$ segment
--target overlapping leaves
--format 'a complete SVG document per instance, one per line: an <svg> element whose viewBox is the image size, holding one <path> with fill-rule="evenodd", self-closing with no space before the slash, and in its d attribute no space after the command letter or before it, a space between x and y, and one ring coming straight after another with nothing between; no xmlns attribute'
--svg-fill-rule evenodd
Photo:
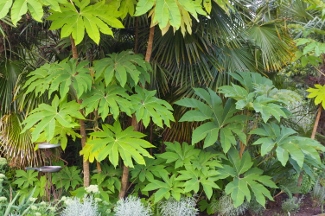
<svg viewBox="0 0 325 216"><path fill-rule="evenodd" d="M191 16L197 20L199 15L207 16L207 13L211 13L211 0L196 1L180 0L140 0L137 4L135 16L138 16L146 13L150 10L150 15L152 18L152 26L156 25L158 24L163 34L166 33L171 25L175 30L181 29L184 36L187 31L190 35L192 32L192 20ZM214 0L221 8L227 12L229 12L229 7L231 6L228 1L222 0ZM201 6L203 2L203 7Z"/></svg>
<svg viewBox="0 0 325 216"><path fill-rule="evenodd" d="M281 117L287 117L287 113L285 108L283 107L282 103L286 103L289 99L292 100L299 98L297 94L291 91L287 90L279 90L275 88L270 80L256 73L246 72L245 73L237 74L235 72L232 76L243 85L242 86L234 84L219 87L219 92L224 94L227 98L228 97L232 98L236 100L236 109L240 110L244 109L253 110L261 115L264 122L266 122L272 117L280 121ZM292 97L290 99L288 96L289 93Z"/></svg>
<svg viewBox="0 0 325 216"><path fill-rule="evenodd" d="M316 105L321 104L324 109L325 109L325 85L315 84L315 88L311 88L311 87L307 89L307 92L309 92L308 98L314 98L314 102Z"/></svg>
<svg viewBox="0 0 325 216"><path fill-rule="evenodd" d="M204 140L204 148L208 147L214 144L219 140L225 154L230 149L231 145L237 145L237 137L244 143L246 143L246 136L243 130L246 117L235 113L237 112L235 105L231 99L228 99L224 105L219 96L213 91L209 89L207 91L203 89L197 88L194 89L195 93L201 100L190 98L185 98L177 101L176 104L193 109L186 112L179 121L200 121L205 122L193 131L192 140L192 144L194 144Z"/></svg>
<svg viewBox="0 0 325 216"><path fill-rule="evenodd" d="M272 180L270 176L262 175L263 171L253 166L253 162L250 155L247 151L243 154L241 159L238 151L233 148L228 151L229 165L225 165L219 170L220 174L219 178L225 178L232 177L232 181L231 181L226 185L225 190L226 194L230 194L232 199L234 203L234 207L240 206L245 200L250 202L253 193L255 198L257 202L264 206L266 201L265 198L266 197L271 200L273 200L269 190L265 187L275 188L277 187Z"/></svg>
<svg viewBox="0 0 325 216"><path fill-rule="evenodd" d="M36 95L40 94L40 95L48 91L49 99L52 93L58 91L60 94L61 98L65 98L69 91L72 86L78 98L84 93L90 90L92 85L92 77L88 68L90 62L86 61L82 61L78 63L73 59L65 60L58 63L45 64L28 75L30 78L25 82L24 88L27 88L25 94L32 92Z"/></svg>
<svg viewBox="0 0 325 216"><path fill-rule="evenodd" d="M95 80L104 80L106 86L115 81L121 86L123 87L126 85L127 81L132 87L138 84L139 81L143 85L147 82L149 82L150 78L148 73L151 69L150 63L147 63L141 55L137 55L131 52L127 51L122 51L124 52L110 54L108 58L104 58L96 61L94 61L94 69L96 72L95 76Z"/></svg>
<svg viewBox="0 0 325 216"><path fill-rule="evenodd" d="M53 100L51 105L45 104L39 104L38 108L34 109L22 123L24 126L23 132L30 129L32 130L32 140L33 142L37 141L43 132L46 136L46 141L51 141L56 135L56 128L76 128L80 124L76 123L76 119L84 119L83 115L79 111L81 106L75 101L61 103L57 95Z"/></svg>
<svg viewBox="0 0 325 216"><path fill-rule="evenodd" d="M290 128L278 125L274 123L264 124L262 128L257 128L249 133L257 135L261 137L254 142L255 145L261 145L261 155L263 156L269 153L275 152L278 160L280 161L283 166L285 166L289 159L289 156L298 164L301 169L304 164L305 157L309 156L319 164L321 163L318 151L325 151L325 147L320 144L319 142L309 138L297 136L297 132Z"/></svg>
<svg viewBox="0 0 325 216"><path fill-rule="evenodd" d="M133 94L131 97L133 108L137 121L142 120L143 125L146 127L148 126L151 119L158 127L163 127L164 124L170 127L170 121L175 121L172 112L173 108L169 103L164 100L160 99L155 96L156 91L149 91L138 86L135 89L137 94Z"/></svg>
<svg viewBox="0 0 325 216"><path fill-rule="evenodd" d="M126 89L121 87L117 85L110 85L105 87L103 83L99 82L94 85L92 90L82 96L82 108L85 108L86 114L87 115L92 112L96 110L101 118L104 119L111 114L113 115L114 119L117 119L121 111L125 113L130 116L131 114L131 108L132 104L131 104L129 95L126 93Z"/></svg>
<svg viewBox="0 0 325 216"><path fill-rule="evenodd" d="M67 37L71 35L75 41L76 44L78 44L83 40L85 32L86 31L88 35L95 43L99 44L100 38L100 33L108 35L113 35L112 28L123 28L123 24L118 19L120 15L116 6L113 2L107 4L106 1L99 1L95 4L91 4L90 0L74 0L61 5L61 11L52 11L52 13L47 19L52 21L50 28L52 30L61 29L61 38Z"/></svg>
<svg viewBox="0 0 325 216"><path fill-rule="evenodd" d="M220 187L215 183L219 178L217 169L221 167L218 155L203 151L203 150L196 149L192 146L186 143L181 144L177 142L172 143L166 142L166 152L161 154L156 155L158 159L150 163L148 167L141 166L132 171L132 178L135 178L135 175L139 175L139 180L144 183L145 183L143 191L147 192L150 191L155 191L155 203L164 198L168 199L171 195L178 201L182 195L197 193L202 189L208 198L211 198L214 189L218 189Z"/></svg>
<svg viewBox="0 0 325 216"><path fill-rule="evenodd" d="M139 164L145 164L144 156L145 157L153 158L146 149L147 148L155 147L147 141L142 139L145 135L139 132L133 130L132 125L124 130L121 127L120 123L117 121L112 125L104 124L101 131L97 131L90 134L92 138L88 140L86 145L80 152L87 160L88 158L91 163L95 158L98 162L108 158L111 163L116 167L121 157L126 167L134 167L133 160Z"/></svg>

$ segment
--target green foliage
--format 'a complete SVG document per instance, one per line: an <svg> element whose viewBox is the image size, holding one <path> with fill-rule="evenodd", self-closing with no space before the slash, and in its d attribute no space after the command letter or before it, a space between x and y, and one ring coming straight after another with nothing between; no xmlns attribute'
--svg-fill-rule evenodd
<svg viewBox="0 0 325 216"><path fill-rule="evenodd" d="M173 143L166 142L166 152L161 154L157 154L157 160L148 160L147 166L137 165L134 170L131 170L132 179L136 180L139 177L139 186L135 187L142 192L155 191L154 195L154 201L155 203L163 199L168 199L171 197L179 201L182 196L194 193L198 193L202 189L207 197L211 198L214 189L218 189L220 187L215 183L219 179L217 170L221 165L218 159L219 155L197 149L185 143L181 144L177 142Z"/></svg>
<svg viewBox="0 0 325 216"><path fill-rule="evenodd" d="M134 167L132 159L133 159L140 164L145 164L144 157L153 157L144 149L154 147L153 145L146 141L142 139L145 135L139 132L135 131L132 126L129 127L124 130L123 131L120 124L117 120L113 126L106 124L102 125L103 129L102 131L98 131L90 133L92 139L88 140L86 145L80 152L81 156L82 155L91 162L96 158L97 161L102 161L108 157L109 161L116 167L119 162L119 156L121 157L125 165L129 167Z"/></svg>
<svg viewBox="0 0 325 216"><path fill-rule="evenodd" d="M282 210L289 213L291 212L295 212L298 211L302 200L302 198L298 198L294 196L289 198L284 201L283 202L281 206Z"/></svg>
<svg viewBox="0 0 325 216"><path fill-rule="evenodd" d="M258 135L260 138L255 141L254 144L257 145L257 144L261 145L261 156L268 154L275 151L277 158L283 166L285 166L290 156L299 166L301 168L303 167L305 156L309 156L319 164L321 163L318 151L324 151L325 147L320 144L319 142L309 138L297 136L297 132L290 128L289 128L272 123L270 124L264 124L262 128L258 128L250 132L252 134Z"/></svg>
<svg viewBox="0 0 325 216"><path fill-rule="evenodd" d="M249 110L253 110L258 113L260 113L262 118L264 122L267 122L272 116L279 121L281 117L288 117L287 113L285 109L282 104L295 99L299 98L298 94L288 90L279 90L275 88L271 81L257 73L246 72L238 74L234 73L231 75L238 81L243 85L241 86L235 84L223 86L219 87L219 92L223 93L227 97L232 98L236 100L236 109L240 110L245 109ZM291 98L287 97L289 93L293 97Z"/></svg>
<svg viewBox="0 0 325 216"><path fill-rule="evenodd" d="M98 185L99 189L99 191L104 191L109 194L114 193L120 190L121 186L120 178L122 174L121 169L117 168L114 167L105 163L101 165L101 171L99 172L94 172L96 173L91 176L91 184L93 184Z"/></svg>
<svg viewBox="0 0 325 216"><path fill-rule="evenodd" d="M265 206L265 197L271 200L273 200L269 190L265 187L275 188L277 187L273 181L272 181L270 176L262 175L263 171L257 167L253 167L253 162L251 157L248 151L243 154L241 159L238 151L233 148L228 151L229 165L225 165L219 170L220 174L220 178L232 177L232 180L226 185L225 189L225 193L229 195L230 193L235 207L237 207L241 205L244 201L251 202L252 192L257 202L264 206Z"/></svg>
<svg viewBox="0 0 325 216"><path fill-rule="evenodd" d="M33 192L32 196L35 197L42 197L44 196L46 191L45 189L47 185L47 181L46 176L42 176L38 178L38 172L31 170L23 171L25 170L16 170L15 181L13 181L13 184L17 185L18 190L20 194L19 198L19 202L22 203L30 194L31 190L33 190Z"/></svg>
<svg viewBox="0 0 325 216"><path fill-rule="evenodd" d="M16 170L16 177L17 179L12 183L15 184L20 188L23 189L33 187L38 180L38 172L37 172L33 170L26 170L28 171L20 170Z"/></svg>
<svg viewBox="0 0 325 216"><path fill-rule="evenodd" d="M225 153L229 150L232 145L236 145L236 140L237 136L243 143L246 143L246 136L243 131L245 120L246 122L247 117L242 115L238 115L234 102L230 98L224 105L221 98L213 91L209 89L207 90L197 88L194 89L195 93L203 102L197 99L191 98L185 98L178 101L175 104L183 106L193 109L185 113L180 120L180 122L187 121L206 121L193 131L192 140L192 144L197 143L204 139L204 148L211 146L219 140Z"/></svg>
<svg viewBox="0 0 325 216"><path fill-rule="evenodd" d="M48 97L50 98L53 92L59 92L62 99L66 97L71 87L74 89L78 98L84 93L90 90L92 86L92 77L88 67L90 62L86 61L77 62L75 59L67 59L57 63L46 64L28 74L29 79L25 82L24 88L27 88L25 94L32 92L36 95L40 94L41 95L46 91L48 91Z"/></svg>
<svg viewBox="0 0 325 216"><path fill-rule="evenodd" d="M66 145L66 135L70 133L70 129L78 127L80 125L76 121L76 119L84 119L83 115L80 112L80 106L77 102L73 101L62 103L56 95L52 101L52 105L40 104L38 108L34 109L26 119L22 123L24 126L22 133L27 130L32 129L32 142L38 141L39 137L43 131L46 135L46 141L50 142L53 138L58 136L63 138L60 140L65 140L65 143L61 142L62 149L65 149ZM60 130L56 130L56 128L60 128ZM40 142L45 140L39 140Z"/></svg>
<svg viewBox="0 0 325 216"><path fill-rule="evenodd" d="M198 15L209 16L206 14L211 12L211 1L192 1L180 0L176 1L172 0L140 0L137 4L135 16L139 16L144 14L150 11L150 15L152 18L151 25L153 26L158 24L164 35L167 31L171 25L174 29L174 31L180 29L183 35L187 32L190 34L192 33L192 20L191 15L194 19L198 20ZM223 0L214 0L225 12L229 12L230 2ZM202 2L204 7L205 10L202 9Z"/></svg>
<svg viewBox="0 0 325 216"><path fill-rule="evenodd" d="M74 189L82 184L82 180L80 176L81 172L76 166L69 166L71 167L66 166L58 172L52 174L52 182L55 186L57 189L61 189L61 188L67 191L71 189L73 190Z"/></svg>
<svg viewBox="0 0 325 216"><path fill-rule="evenodd" d="M309 92L308 96L306 97L310 98L314 98L314 101L315 105L321 104L324 110L325 108L325 93L324 95L325 89L325 85L314 84L315 88L311 88L311 87L307 89L307 92Z"/></svg>
<svg viewBox="0 0 325 216"><path fill-rule="evenodd" d="M47 19L52 21L51 25L50 30L54 30L61 29L61 38L69 37L71 34L77 46L84 39L85 31L86 31L89 37L97 44L99 44L100 38L100 33L108 35L113 35L112 28L124 28L123 24L118 19L120 15L118 9L114 3L108 3L105 1L99 1L93 4L91 4L90 0L76 0L72 1L68 1L61 5L61 11L52 11L52 13Z"/></svg>
<svg viewBox="0 0 325 216"><path fill-rule="evenodd" d="M151 119L158 126L162 128L164 124L170 127L170 121L175 121L172 112L173 108L169 103L164 100L160 99L156 97L156 91L149 91L138 86L135 89L136 93L131 96L132 105L137 121L143 120L141 121L146 128L149 124Z"/></svg>
<svg viewBox="0 0 325 216"><path fill-rule="evenodd" d="M94 61L94 65L93 69L96 71L95 76L95 81L100 80L104 80L106 87L113 82L117 82L121 87L125 87L126 83L132 87L136 86L140 82L143 86L145 83L150 81L150 77L148 73L151 69L150 64L144 60L143 56L134 54L130 51L121 51L123 52L110 54L109 57Z"/></svg>
<svg viewBox="0 0 325 216"><path fill-rule="evenodd" d="M84 108L86 112L84 113L87 115L96 110L97 110L98 114L103 120L110 115L113 115L114 119L117 119L120 113L120 112L124 112L129 116L131 116L131 110L132 104L130 101L130 96L126 93L126 89L121 87L117 85L111 84L105 88L104 83L98 82L93 87L91 91L87 93L82 96L82 108Z"/></svg>

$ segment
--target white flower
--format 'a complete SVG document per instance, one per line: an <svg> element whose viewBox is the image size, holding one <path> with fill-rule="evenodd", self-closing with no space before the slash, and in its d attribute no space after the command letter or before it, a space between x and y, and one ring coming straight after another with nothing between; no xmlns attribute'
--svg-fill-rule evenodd
<svg viewBox="0 0 325 216"><path fill-rule="evenodd" d="M90 186L85 188L86 192L89 193L98 193L99 192L98 185L90 185Z"/></svg>
<svg viewBox="0 0 325 216"><path fill-rule="evenodd" d="M95 198L95 202L101 202L103 200L100 198Z"/></svg>
<svg viewBox="0 0 325 216"><path fill-rule="evenodd" d="M32 198L29 198L30 203L31 202L34 202L38 199L36 198L30 197Z"/></svg>
<svg viewBox="0 0 325 216"><path fill-rule="evenodd" d="M6 158L1 158L0 156L0 165L6 165L7 163L7 162Z"/></svg>
<svg viewBox="0 0 325 216"><path fill-rule="evenodd" d="M56 208L54 207L50 207L48 208L51 212L55 212L56 210Z"/></svg>
<svg viewBox="0 0 325 216"><path fill-rule="evenodd" d="M0 202L6 202L7 200L7 198L3 196L0 197Z"/></svg>
<svg viewBox="0 0 325 216"><path fill-rule="evenodd" d="M33 205L32 205L29 207L33 210L37 210L39 208L37 206Z"/></svg>

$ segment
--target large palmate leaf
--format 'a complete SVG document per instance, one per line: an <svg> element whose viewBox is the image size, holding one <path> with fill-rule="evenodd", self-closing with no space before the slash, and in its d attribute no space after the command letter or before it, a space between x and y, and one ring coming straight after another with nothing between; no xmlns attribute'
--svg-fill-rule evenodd
<svg viewBox="0 0 325 216"><path fill-rule="evenodd" d="M217 169L221 167L220 161L218 159L218 155L208 152L200 151L200 153L194 158L189 162L187 160L184 165L185 169L178 171L179 175L176 179L179 180L184 181L184 192L188 192L192 191L197 194L201 187L209 200L212 197L214 189L220 189L216 182L220 179L218 175L219 173Z"/></svg>
<svg viewBox="0 0 325 216"><path fill-rule="evenodd" d="M112 84L106 87L105 87L103 83L99 82L94 85L92 90L81 97L82 101L82 108L85 108L86 114L87 115L92 112L96 110L101 118L104 120L108 115L112 114L115 120L117 119L120 113L120 112L124 112L131 117L131 110L132 104L130 101L129 95L126 93L126 89L121 87L117 85Z"/></svg>
<svg viewBox="0 0 325 216"><path fill-rule="evenodd" d="M153 158L150 154L146 149L147 148L155 147L147 141L142 139L145 135L139 132L133 130L132 125L124 130L123 131L120 124L117 120L113 125L103 124L103 130L90 133L91 139L88 140L86 146L79 152L87 158L91 163L95 157L96 161L101 161L108 158L111 163L116 167L119 162L119 158L121 158L126 166L130 167L134 167L132 159L136 161L139 164L145 164L144 156L145 157Z"/></svg>
<svg viewBox="0 0 325 216"><path fill-rule="evenodd" d="M11 19L13 24L16 25L19 20L20 20L22 16L29 12L33 19L39 22L42 22L43 14L44 16L43 6L48 6L54 11L60 11L60 3L64 3L67 1L63 0L13 0L15 1L9 0L5 0L0 3L0 19L7 15L8 12L11 7Z"/></svg>
<svg viewBox="0 0 325 216"><path fill-rule="evenodd" d="M175 0L140 0L137 4L135 16L139 16L145 14L150 10L150 16L152 17L151 26L157 25L158 24L163 34L167 32L171 25L175 30L181 29L184 36L187 31L190 35L192 32L192 20L191 15L194 19L198 20L198 15L202 15L207 16L207 12L210 13L211 11L211 1L207 1L205 0L201 1ZM223 9L228 13L230 5L228 1L222 0L214 0ZM202 1L204 3L202 6Z"/></svg>
<svg viewBox="0 0 325 216"><path fill-rule="evenodd" d="M32 92L36 95L45 93L47 90L49 99L52 93L58 91L63 99L65 97L72 87L75 93L76 91L76 96L79 98L82 94L90 90L92 85L92 77L88 68L89 62L87 61L82 61L78 63L75 59L65 60L58 63L45 64L28 75L29 77L24 86L24 88L27 88L25 94Z"/></svg>
<svg viewBox="0 0 325 216"><path fill-rule="evenodd" d="M120 15L116 6L113 2L99 1L95 4L91 4L90 0L75 0L71 1L66 1L66 3L61 5L61 11L52 11L52 13L47 19L52 21L50 28L52 30L61 29L61 38L67 37L71 35L75 41L76 44L79 44L83 39L86 31L88 35L95 43L99 44L100 38L100 33L109 35L113 35L112 28L123 28L123 24L118 19Z"/></svg>
<svg viewBox="0 0 325 216"><path fill-rule="evenodd" d="M43 140L38 140L41 134L41 133L45 133L46 141L50 142L56 135L56 129L61 127L66 128L75 128L80 125L75 121L78 119L84 119L83 115L80 112L80 105L74 101L68 102L60 103L59 99L56 95L53 100L51 105L45 104L40 104L37 108L32 111L22 123L24 126L22 133L28 130L32 130L32 142L39 141L45 141Z"/></svg>
<svg viewBox="0 0 325 216"><path fill-rule="evenodd" d="M154 179L141 190L146 191L152 191L156 190L154 194L154 202L156 203L164 198L167 200L168 199L172 196L175 200L179 201L181 197L181 195L185 193L182 188L183 184L182 182L177 180L175 174L169 177L169 176L164 174L163 176L162 174L162 180L158 180Z"/></svg>
<svg viewBox="0 0 325 216"><path fill-rule="evenodd" d="M96 61L94 61L94 69L96 72L95 76L95 80L104 80L106 85L109 85L112 81L116 80L123 88L127 82L132 86L138 85L138 81L144 85L147 81L148 83L150 79L148 72L152 69L151 68L150 64L144 60L143 56L127 51L122 51L124 52L110 54L108 58L104 58Z"/></svg>
<svg viewBox="0 0 325 216"><path fill-rule="evenodd" d="M151 119L158 127L163 127L163 123L169 127L170 127L170 121L175 121L172 112L173 108L169 103L164 100L160 99L156 97L156 91L149 91L138 86L135 89L136 93L131 96L132 105L137 121L142 120L144 126L147 127Z"/></svg>
<svg viewBox="0 0 325 216"><path fill-rule="evenodd" d="M257 135L261 137L254 142L255 145L261 145L261 155L263 156L271 152L275 152L278 160L280 161L283 166L285 166L289 159L289 157L296 162L301 169L303 167L305 158L307 156L316 161L317 165L321 163L318 151L325 151L325 147L323 146L317 141L310 138L302 137L297 136L297 132L290 128L278 125L274 123L264 124L262 128L257 128L249 133Z"/></svg>
<svg viewBox="0 0 325 216"><path fill-rule="evenodd" d="M314 98L314 102L316 105L321 104L324 109L325 109L325 85L323 85L315 84L314 88L309 88L308 87L307 92L309 92L308 98Z"/></svg>
<svg viewBox="0 0 325 216"><path fill-rule="evenodd" d="M185 98L176 102L177 105L193 108L185 113L180 120L180 122L185 121L206 121L193 131L192 144L194 144L204 140L204 148L208 147L219 141L225 153L230 149L231 145L237 145L236 139L237 137L244 143L246 143L246 136L243 130L246 117L242 115L236 115L237 110L236 110L234 102L230 99L224 104L219 96L213 91L209 89L207 91L203 89L198 88L194 89L195 93L202 101L192 98Z"/></svg>
<svg viewBox="0 0 325 216"><path fill-rule="evenodd" d="M200 150L194 148L194 146L183 143L181 144L177 142L169 143L171 142L165 142L166 148L166 152L163 153L156 156L159 158L166 159L166 163L171 163L171 162L175 163L175 169L181 167L195 159L200 152Z"/></svg>
<svg viewBox="0 0 325 216"><path fill-rule="evenodd" d="M266 197L271 200L273 200L269 190L265 187L275 188L277 187L272 180L270 176L262 175L263 171L253 166L253 162L249 153L247 152L244 153L240 159L238 151L233 148L228 151L228 158L231 165L225 165L219 170L220 174L219 178L225 178L232 177L232 181L231 181L226 185L225 190L226 194L230 194L236 208L246 201L250 202L253 193L255 198L257 202L264 206L266 201L265 198Z"/></svg>
<svg viewBox="0 0 325 216"><path fill-rule="evenodd" d="M245 72L241 73L232 73L232 77L238 81L239 81L242 86L234 84L219 87L219 92L223 94L227 97L232 98L236 100L236 109L240 110L244 109L253 110L261 115L264 122L266 122L272 117L280 121L281 117L288 117L285 109L282 104L289 103L287 102L296 100L300 98L298 94L292 91L279 89L275 88L271 80L261 76L260 74L249 72Z"/></svg>

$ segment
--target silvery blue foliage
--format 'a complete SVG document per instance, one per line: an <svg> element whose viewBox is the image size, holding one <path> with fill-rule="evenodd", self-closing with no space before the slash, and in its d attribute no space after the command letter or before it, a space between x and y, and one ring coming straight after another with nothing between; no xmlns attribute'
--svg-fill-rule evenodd
<svg viewBox="0 0 325 216"><path fill-rule="evenodd" d="M236 208L234 207L232 198L228 195L225 194L219 198L217 205L217 209L218 215L225 216L235 216L242 215L245 213L249 206L249 203L245 202L243 204Z"/></svg>
<svg viewBox="0 0 325 216"><path fill-rule="evenodd" d="M161 203L159 206L160 211L162 215L163 216L193 216L198 215L199 211L196 207L196 202L195 198L191 197L186 197L188 198L181 198L180 201L177 201L173 199L170 199Z"/></svg>
<svg viewBox="0 0 325 216"><path fill-rule="evenodd" d="M82 200L81 200L78 198L74 197L73 199L69 199L65 201L66 207L63 211L62 210L61 216L100 216L100 213L98 212L98 208L97 204L92 197L88 198L86 197Z"/></svg>
<svg viewBox="0 0 325 216"><path fill-rule="evenodd" d="M144 205L138 197L131 196L124 199L121 199L117 202L115 208L114 206L114 210L115 216L148 216L152 215L152 213L151 209L147 206Z"/></svg>

